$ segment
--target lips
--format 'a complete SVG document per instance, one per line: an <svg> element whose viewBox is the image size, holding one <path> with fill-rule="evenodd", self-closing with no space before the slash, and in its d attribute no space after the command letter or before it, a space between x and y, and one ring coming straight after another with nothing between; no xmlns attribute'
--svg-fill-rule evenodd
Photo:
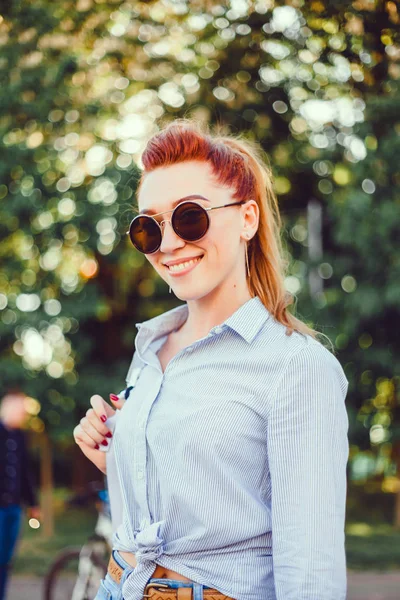
<svg viewBox="0 0 400 600"><path fill-rule="evenodd" d="M200 259L204 256L202 255L198 256L196 256L178 259L165 262L163 265L169 268L170 266L177 265L189 262L193 260Z"/></svg>
<svg viewBox="0 0 400 600"><path fill-rule="evenodd" d="M178 273L183 272L191 268L201 261L202 257L195 257L197 258L190 259L186 261L180 262L174 264L170 264L166 265L168 269L171 273Z"/></svg>

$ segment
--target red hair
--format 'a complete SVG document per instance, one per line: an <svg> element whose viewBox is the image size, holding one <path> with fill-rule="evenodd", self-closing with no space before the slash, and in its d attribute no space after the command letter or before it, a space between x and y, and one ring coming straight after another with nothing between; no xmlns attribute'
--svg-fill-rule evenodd
<svg viewBox="0 0 400 600"><path fill-rule="evenodd" d="M188 119L176 119L150 138L142 156L143 171L137 193L146 174L158 168L182 162L191 161L207 162L211 165L213 176L218 184L232 188L233 198L237 200L254 199L258 204L260 216L257 233L248 243L250 274L248 281L249 291L253 296L257 295L276 320L286 326L288 336L294 331L310 335L315 338L319 335L326 336L312 329L288 311L288 306L292 304L294 299L293 295L286 291L284 283L287 266L281 240L281 219L277 199L273 189L273 179L271 170L260 145L238 136L211 134L198 123Z"/></svg>

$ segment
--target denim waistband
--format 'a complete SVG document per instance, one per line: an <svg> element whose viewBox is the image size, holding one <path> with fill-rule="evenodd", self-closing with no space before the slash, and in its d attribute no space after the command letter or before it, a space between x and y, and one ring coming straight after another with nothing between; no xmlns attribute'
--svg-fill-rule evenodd
<svg viewBox="0 0 400 600"><path fill-rule="evenodd" d="M171 588L175 589L183 587L191 587L201 585L195 582L189 582L178 580L166 578L150 578L148 583L159 583L167 585ZM115 560L122 569L127 569L132 570L134 567L127 562L120 554L118 550L113 550L112 553ZM203 584L201 587L205 589L212 589L212 588Z"/></svg>
<svg viewBox="0 0 400 600"><path fill-rule="evenodd" d="M134 567L127 562L123 558L118 550L113 550L112 553L113 557L120 567L124 569L133 569Z"/></svg>

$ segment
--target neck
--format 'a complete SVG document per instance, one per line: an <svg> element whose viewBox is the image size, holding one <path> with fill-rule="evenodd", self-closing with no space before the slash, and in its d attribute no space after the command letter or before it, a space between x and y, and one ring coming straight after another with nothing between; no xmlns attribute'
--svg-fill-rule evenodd
<svg viewBox="0 0 400 600"><path fill-rule="evenodd" d="M221 324L227 319L252 297L248 289L247 284L240 288L236 285L230 286L226 290L216 289L206 296L198 300L192 300L187 302L188 308L188 317L180 331L181 336L188 345L201 338L207 336L210 330L214 327Z"/></svg>

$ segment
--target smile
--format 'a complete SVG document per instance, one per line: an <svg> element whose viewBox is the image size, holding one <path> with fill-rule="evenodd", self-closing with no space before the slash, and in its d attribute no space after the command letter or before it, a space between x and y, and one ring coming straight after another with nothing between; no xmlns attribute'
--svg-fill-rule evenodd
<svg viewBox="0 0 400 600"><path fill-rule="evenodd" d="M202 257L201 257L194 259L173 265L167 266L168 270L171 274L182 275L187 273L190 271L201 261Z"/></svg>

